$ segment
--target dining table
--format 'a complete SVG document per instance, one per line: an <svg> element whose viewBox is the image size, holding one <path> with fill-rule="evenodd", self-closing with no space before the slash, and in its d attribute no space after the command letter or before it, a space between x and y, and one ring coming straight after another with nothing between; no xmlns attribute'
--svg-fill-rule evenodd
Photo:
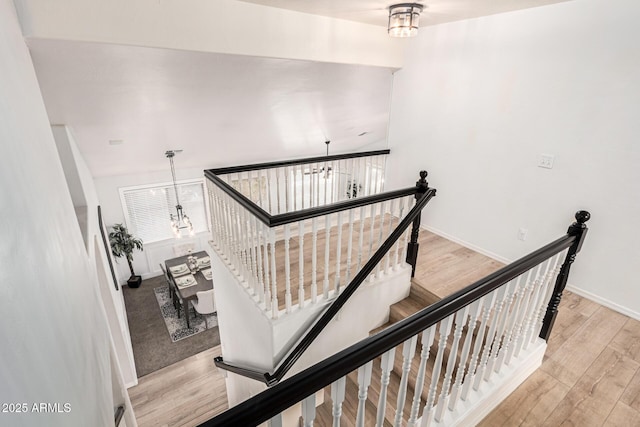
<svg viewBox="0 0 640 427"><path fill-rule="evenodd" d="M213 280L205 277L202 271L211 267L209 256L206 251L200 251L194 253L165 260L165 266L168 274L176 285L176 290L182 301L183 309L188 329L190 328L189 311L188 309L189 301L197 300L197 292L210 290L213 289ZM209 259L209 263L201 265L201 262L197 262L200 267L197 271L193 273L188 270L183 274L174 273L175 269L183 264L187 265L187 260L189 256L193 256L200 260L204 260ZM176 280L187 275L190 274L194 277L196 283L192 285L181 288Z"/></svg>

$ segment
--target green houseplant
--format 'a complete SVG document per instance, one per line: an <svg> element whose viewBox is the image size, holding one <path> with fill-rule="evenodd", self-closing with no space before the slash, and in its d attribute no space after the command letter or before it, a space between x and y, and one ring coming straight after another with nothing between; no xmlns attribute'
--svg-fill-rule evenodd
<svg viewBox="0 0 640 427"><path fill-rule="evenodd" d="M132 263L133 256L132 255L134 250L143 250L143 244L142 240L131 235L123 224L115 224L109 234L109 240L113 255L117 258L126 257L131 274L131 276L128 280L127 283L129 287L136 288L140 286L141 280L141 276L135 275Z"/></svg>

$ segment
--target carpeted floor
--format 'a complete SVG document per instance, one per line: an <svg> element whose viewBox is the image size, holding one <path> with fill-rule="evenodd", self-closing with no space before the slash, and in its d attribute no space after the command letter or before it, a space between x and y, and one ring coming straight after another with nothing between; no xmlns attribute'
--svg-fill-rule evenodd
<svg viewBox="0 0 640 427"><path fill-rule="evenodd" d="M219 329L215 327L176 342L172 342L161 314L153 289L165 283L163 275L150 279L144 280L139 288L133 289L126 286L122 286L138 378L220 344Z"/></svg>

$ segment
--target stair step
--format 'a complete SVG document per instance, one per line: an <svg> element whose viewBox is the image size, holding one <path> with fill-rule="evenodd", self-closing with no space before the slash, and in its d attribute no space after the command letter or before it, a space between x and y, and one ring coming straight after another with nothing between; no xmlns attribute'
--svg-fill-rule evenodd
<svg viewBox="0 0 640 427"><path fill-rule="evenodd" d="M373 335L374 335L382 331L392 325L391 321L386 323L370 331L370 336Z"/></svg>
<svg viewBox="0 0 640 427"><path fill-rule="evenodd" d="M402 300L390 306L389 323L395 323L408 317L416 313L426 307L419 302L410 297Z"/></svg>
<svg viewBox="0 0 640 427"><path fill-rule="evenodd" d="M438 296L430 291L420 284L420 282L412 278L412 282L410 290L410 297L421 304L425 307L429 306L442 299Z"/></svg>

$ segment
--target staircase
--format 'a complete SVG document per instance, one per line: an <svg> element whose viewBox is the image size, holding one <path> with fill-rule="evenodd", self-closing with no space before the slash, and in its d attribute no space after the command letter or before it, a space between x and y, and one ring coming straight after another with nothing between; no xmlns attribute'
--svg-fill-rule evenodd
<svg viewBox="0 0 640 427"><path fill-rule="evenodd" d="M213 213L213 248L220 263L215 270L228 274L219 283L237 282L237 287L223 286L215 294L237 304L220 304L221 338L224 324L235 325L236 334L229 338L223 357L215 358L216 366L230 372L227 382L236 393L233 408L202 425L257 425L269 420L271 426L294 425L372 425L443 426L476 424L541 364L570 268L584 240L589 212L579 211L567 234L507 266L439 299L442 288L421 286L416 279L408 284L418 262L418 252L421 211L436 193L428 184L423 170L415 187L353 198L341 199L343 182L363 182L364 193L381 190L381 164L367 160L368 152L340 158L321 158L205 171ZM366 334L371 326L378 324L389 306L388 323ZM292 376L286 375L295 364L309 367ZM262 356L255 351L256 343L270 352ZM478 273L474 270L468 275L453 274L468 281ZM322 172L330 170L336 178L330 183ZM236 314L250 314L251 323ZM439 277L436 269L426 279ZM324 248L317 245L324 234ZM289 335L297 327L301 335ZM298 271L292 271L297 256ZM324 402L315 402L321 392ZM255 396L245 401L247 392Z"/></svg>

